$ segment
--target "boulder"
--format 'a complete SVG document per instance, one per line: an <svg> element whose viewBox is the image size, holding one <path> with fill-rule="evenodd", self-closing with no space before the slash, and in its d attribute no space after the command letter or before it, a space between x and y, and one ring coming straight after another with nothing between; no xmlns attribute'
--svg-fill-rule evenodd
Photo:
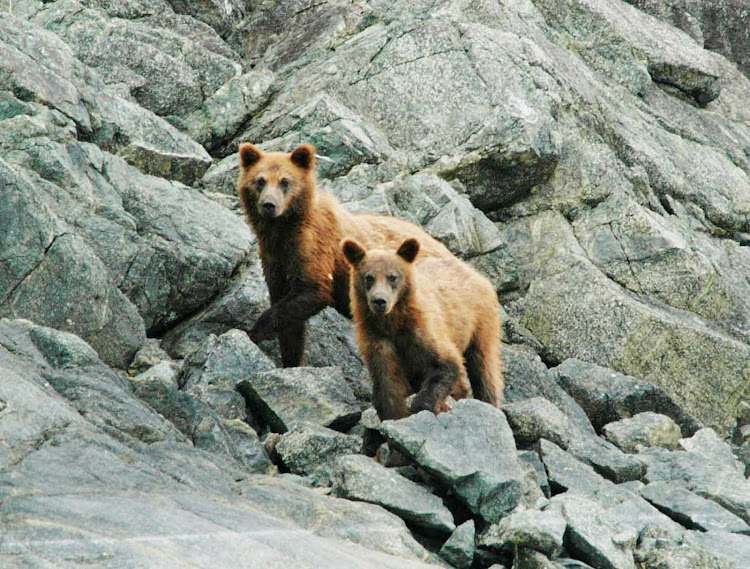
<svg viewBox="0 0 750 569"><path fill-rule="evenodd" d="M505 518L498 523L490 526L479 536L478 543L482 546L497 550L508 550L513 551L517 548L526 548L543 553L553 559L559 556L563 549L563 539L568 524L560 508L548 508L542 511L530 510L516 512Z"/></svg>
<svg viewBox="0 0 750 569"><path fill-rule="evenodd" d="M275 453L287 469L294 474L303 476L308 475L315 475L316 479L322 482L328 482L331 478L334 462L338 457L358 453L362 451L362 440L358 437L341 433L315 424L304 424L281 435L274 447Z"/></svg>
<svg viewBox="0 0 750 569"><path fill-rule="evenodd" d="M421 531L446 536L456 529L452 514L439 498L423 487L401 476L391 469L386 468L368 457L352 455L336 458L332 473L332 493L337 496L377 504L399 516L408 524L417 528Z"/></svg>
<svg viewBox="0 0 750 569"><path fill-rule="evenodd" d="M562 447L581 460L591 465L602 474L618 482L638 479L645 473L645 466L635 457L629 457L613 446L608 444L598 437L580 429L561 411L552 403L542 398L531 398L520 402L507 405L504 408L518 445L531 446L541 439L546 439Z"/></svg>
<svg viewBox="0 0 750 569"><path fill-rule="evenodd" d="M238 383L237 387L246 399L251 414L275 432L284 433L293 428L307 422L338 430L346 431L359 421L361 413L352 392L339 368L329 367L327 368L291 368L257 373Z"/></svg>
<svg viewBox="0 0 750 569"><path fill-rule="evenodd" d="M603 427L602 431L604 438L625 452L634 453L641 447L658 446L672 450L676 448L680 440L681 434L680 428L670 417L651 412L644 412L635 415L631 418L609 423Z"/></svg>
<svg viewBox="0 0 750 569"><path fill-rule="evenodd" d="M439 484L452 492L471 512L487 522L494 523L510 513L522 501L523 473L517 457L512 433L502 412L487 404L472 399L458 401L451 412L436 416L429 412L422 412L402 420L382 422L381 429L389 443L435 478ZM476 433L485 433L478 438Z"/></svg>
<svg viewBox="0 0 750 569"><path fill-rule="evenodd" d="M473 520L469 520L457 527L451 536L443 545L440 550L440 556L457 569L469 569L473 562L475 550L475 524Z"/></svg>
<svg viewBox="0 0 750 569"><path fill-rule="evenodd" d="M663 481L657 481L644 486L640 491L641 495L660 510L689 529L704 531L723 531L746 534L750 534L750 527L743 520L711 501L694 494L680 485Z"/></svg>
<svg viewBox="0 0 750 569"><path fill-rule="evenodd" d="M583 408L598 432L607 424L645 412L655 412L670 417L679 425L684 435L692 435L701 425L684 411L665 390L657 386L590 363L569 359L552 370L557 377L560 384L575 400Z"/></svg>

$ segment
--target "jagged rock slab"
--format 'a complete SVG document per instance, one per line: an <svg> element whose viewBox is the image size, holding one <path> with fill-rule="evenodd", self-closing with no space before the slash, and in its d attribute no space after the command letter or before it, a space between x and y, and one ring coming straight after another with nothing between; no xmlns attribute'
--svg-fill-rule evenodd
<svg viewBox="0 0 750 569"><path fill-rule="evenodd" d="M506 405L504 409L518 444L529 446L543 438L551 441L565 449L578 458L591 465L598 471L617 482L621 482L638 479L645 473L645 465L636 458L625 455L615 447L606 443L598 437L580 429L558 408L546 399L535 397L520 402Z"/></svg>
<svg viewBox="0 0 750 569"><path fill-rule="evenodd" d="M503 373L506 384L505 393L507 403L513 403L536 397L543 397L558 406L582 431L594 434L594 430L585 410L563 389L557 383L554 376L536 353L519 346L510 346L503 344L501 348L504 367Z"/></svg>
<svg viewBox="0 0 750 569"><path fill-rule="evenodd" d="M635 552L635 560L646 568L656 567L666 569L681 569L685 568L698 569L729 569L737 567L729 558L706 549L690 535L699 532L687 532L684 536L676 537L665 535L658 527L649 528L640 536L638 546Z"/></svg>
<svg viewBox="0 0 750 569"><path fill-rule="evenodd" d="M563 549L563 540L567 525L566 520L560 508L550 507L542 511L536 510L528 510L514 513L484 530L477 540L480 546L500 551L517 548L529 548L543 553L552 558L559 556Z"/></svg>
<svg viewBox="0 0 750 569"><path fill-rule="evenodd" d="M736 467L736 461L731 446L726 442L711 428L705 428L696 432L692 437L679 440L680 448L703 457L710 464L720 468L730 470Z"/></svg>
<svg viewBox="0 0 750 569"><path fill-rule="evenodd" d="M710 500L705 499L691 492L678 483L660 481L651 483L640 489L640 494L660 510L689 529L694 529L704 531L725 531L735 533L750 534L750 527L741 519Z"/></svg>
<svg viewBox="0 0 750 569"><path fill-rule="evenodd" d="M566 549L572 552L577 557L594 566L604 569L636 569L633 553L637 536L637 532L619 523L595 501L583 495L568 492L553 498L552 503L560 507L567 522L567 528L564 541Z"/></svg>
<svg viewBox="0 0 750 569"><path fill-rule="evenodd" d="M457 527L449 539L444 543L439 552L440 556L457 569L469 569L473 563L475 551L475 524L473 520L469 520Z"/></svg>
<svg viewBox="0 0 750 569"><path fill-rule="evenodd" d="M275 517L313 531L324 537L340 538L363 546L367 548L413 561L420 560L429 562L438 559L415 540L405 524L399 517L379 506L363 502L332 498L318 489L311 489L298 480L276 477L256 477L241 485L241 496L262 511L273 511Z"/></svg>
<svg viewBox="0 0 750 569"><path fill-rule="evenodd" d="M727 567L731 567L733 563L737 568L750 566L750 537L742 535L733 534L724 532L690 532L690 540L702 546L721 560L728 559L730 562L724 562Z"/></svg>
<svg viewBox="0 0 750 569"><path fill-rule="evenodd" d="M0 198L4 204L0 216L0 255L5 260L0 281L0 316L28 318L42 324L78 334L89 341L107 363L125 368L145 338L144 324L135 307L115 286L105 266L83 240L56 218L51 207L45 202L43 194L22 170L0 159Z"/></svg>
<svg viewBox="0 0 750 569"><path fill-rule="evenodd" d="M546 471L538 453L533 451L519 451L518 456L520 461L532 467L536 474L538 484L543 493L546 498L549 498L551 494Z"/></svg>
<svg viewBox="0 0 750 569"><path fill-rule="evenodd" d="M332 471L332 494L342 497L380 505L402 518L406 522L427 531L444 535L450 534L456 529L452 514L439 498L423 487L401 476L391 469L386 468L368 457L351 455L337 458Z"/></svg>
<svg viewBox="0 0 750 569"><path fill-rule="evenodd" d="M583 408L597 431L601 431L605 424L630 417L643 412L653 412L669 416L681 427L684 435L692 435L701 425L683 410L664 389L657 386L597 365L573 359L569 359L551 370L556 374L560 384Z"/></svg>
<svg viewBox="0 0 750 569"><path fill-rule="evenodd" d="M523 473L517 458L514 440L508 423L501 411L487 404L471 399L458 401L452 411L438 416L428 412L423 412L398 421L386 421L381 424L381 430L388 440L397 450L413 460L428 473L435 477L439 484L450 490L475 514L490 523L497 522L519 504L522 496Z"/></svg>
<svg viewBox="0 0 750 569"><path fill-rule="evenodd" d="M746 523L750 523L750 482L735 468L727 468L712 464L699 454L683 451L667 451L663 449L653 448L640 454L647 463L647 471L644 481L648 482L678 480L689 490L703 497L711 500L743 519Z"/></svg>
<svg viewBox="0 0 750 569"><path fill-rule="evenodd" d="M603 427L602 434L607 440L625 452L634 453L642 447L658 446L672 450L676 449L681 437L680 427L670 417L651 412L644 412L636 415L631 418L609 423Z"/></svg>
<svg viewBox="0 0 750 569"><path fill-rule="evenodd" d="M253 416L263 421L275 432L283 433L306 422L314 423L338 430L346 431L358 422L361 413L352 391L339 368L330 367L326 368L291 368L258 373L238 383L238 388L245 397Z"/></svg>
<svg viewBox="0 0 750 569"><path fill-rule="evenodd" d="M619 522L632 528L638 532L651 525L658 525L674 533L679 533L682 528L640 496L637 492L629 489L626 484L617 485L597 474L591 466L582 463L552 443L543 439L539 443L539 452L547 470L551 488L555 492L571 491L591 496L606 508Z"/></svg>
<svg viewBox="0 0 750 569"><path fill-rule="evenodd" d="M345 434L313 424L307 424L293 429L280 436L274 448L277 455L290 472L299 475L310 475L315 474L318 479L330 480L332 468L337 457L358 453L362 451L362 441L359 437Z"/></svg>
<svg viewBox="0 0 750 569"><path fill-rule="evenodd" d="M246 419L246 405L244 399L237 389L237 384L251 375L264 371L275 369L275 366L256 345L251 342L245 332L238 330L231 330L218 337L210 335L203 344L184 361L179 380L180 387L204 401L224 419Z"/></svg>
<svg viewBox="0 0 750 569"><path fill-rule="evenodd" d="M213 39L218 46L223 45L212 29L193 19L162 14L140 19L114 18L99 9L85 8L76 1L63 0L34 14L33 21L63 39L81 61L97 71L108 84L123 85L139 105L159 115L184 115L199 107L203 99L240 72L237 55L225 46L218 52L207 48ZM192 28L193 36L204 36L197 41L179 27ZM184 20L189 20L189 24L181 26Z"/></svg>

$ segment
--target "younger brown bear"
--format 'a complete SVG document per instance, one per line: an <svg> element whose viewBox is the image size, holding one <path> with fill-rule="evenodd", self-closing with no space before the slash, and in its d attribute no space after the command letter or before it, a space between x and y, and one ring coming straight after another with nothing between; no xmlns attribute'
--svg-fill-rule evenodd
<svg viewBox="0 0 750 569"><path fill-rule="evenodd" d="M272 306L258 318L249 333L254 341L278 336L284 368L301 365L304 351L305 321L327 306L332 306L345 316L351 317L349 295L349 268L340 248L340 240L348 235L367 245L394 248L409 235L417 235L421 241L425 255L451 257L446 247L413 224L396 218L363 214L353 214L340 205L334 197L318 190L315 172L315 147L305 143L289 154L278 152L263 152L250 143L240 145L239 153L241 169L238 182L238 192L249 222L258 238L259 251Z"/></svg>
<svg viewBox="0 0 750 569"><path fill-rule="evenodd" d="M356 241L348 239L342 243L342 250L352 267L351 286L352 307L358 344L373 382L373 402L381 420L407 417L406 397L415 392L410 411L430 410L438 414L445 409L445 399L449 394L459 399L468 395L467 374L474 397L499 407L503 399L504 383L501 372L499 303L495 290L489 281L468 265L456 258L421 258L415 263L421 244L414 238L403 241L396 252L375 249L367 251Z"/></svg>

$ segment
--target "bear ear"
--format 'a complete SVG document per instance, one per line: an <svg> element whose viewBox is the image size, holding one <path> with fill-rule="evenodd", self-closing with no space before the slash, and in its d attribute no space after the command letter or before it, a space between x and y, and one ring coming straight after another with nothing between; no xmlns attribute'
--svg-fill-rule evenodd
<svg viewBox="0 0 750 569"><path fill-rule="evenodd" d="M397 254L407 262L412 263L416 257L419 251L420 247L419 243L415 238L411 238L404 241L398 249Z"/></svg>
<svg viewBox="0 0 750 569"><path fill-rule="evenodd" d="M251 167L259 161L263 153L251 143L243 143L239 149L240 163L241 167L246 169Z"/></svg>
<svg viewBox="0 0 750 569"><path fill-rule="evenodd" d="M315 156L316 148L311 144L307 143L301 145L292 152L290 157L292 162L299 167L305 170L310 170L314 168L315 164Z"/></svg>
<svg viewBox="0 0 750 569"><path fill-rule="evenodd" d="M341 247L345 257L352 266L356 266L362 261L365 256L365 251L360 244L353 240L345 239L347 240L342 241Z"/></svg>

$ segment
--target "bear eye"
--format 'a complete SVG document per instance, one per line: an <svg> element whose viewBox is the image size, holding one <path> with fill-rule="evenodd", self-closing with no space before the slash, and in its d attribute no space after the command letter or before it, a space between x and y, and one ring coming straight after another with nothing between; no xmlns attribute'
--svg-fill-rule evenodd
<svg viewBox="0 0 750 569"><path fill-rule="evenodd" d="M263 177L260 177L256 178L255 183L256 188L260 190L264 188L266 184L266 179Z"/></svg>
<svg viewBox="0 0 750 569"><path fill-rule="evenodd" d="M391 285L395 285L398 281L399 277L398 275L394 273L390 273L387 277L388 281Z"/></svg>
<svg viewBox="0 0 750 569"><path fill-rule="evenodd" d="M374 283L375 279L373 275L371 274L365 274L363 277L363 281L366 288L370 288Z"/></svg>
<svg viewBox="0 0 750 569"><path fill-rule="evenodd" d="M289 189L291 185L291 181L287 178L283 178L280 182L280 186L283 192L287 192Z"/></svg>

